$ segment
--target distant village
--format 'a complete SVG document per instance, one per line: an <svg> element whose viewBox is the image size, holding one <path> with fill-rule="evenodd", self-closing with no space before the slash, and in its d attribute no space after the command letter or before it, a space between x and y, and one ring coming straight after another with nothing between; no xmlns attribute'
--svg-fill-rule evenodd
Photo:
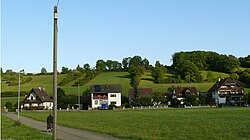
<svg viewBox="0 0 250 140"><path fill-rule="evenodd" d="M200 106L214 106L219 107L224 105L231 106L248 106L247 101L243 99L244 91L244 84L236 80L233 80L229 78L223 78L225 79L220 79L206 92L201 92L197 91L195 87L176 87L168 91L163 93L155 94L151 88L140 88L136 91L137 90L131 88L129 91L127 103L122 104L122 94L127 91L122 91L122 88L120 84L114 84L92 85L90 87L90 93L84 96L80 96L80 106L77 108L72 107L62 108L65 109L86 109L90 110L95 109L110 109L123 108L148 107L157 107L161 106L168 107L177 107ZM53 109L53 99L49 97L45 90L41 88L32 88L28 95L26 95L21 108L25 110L36 109L40 110L47 109Z"/></svg>

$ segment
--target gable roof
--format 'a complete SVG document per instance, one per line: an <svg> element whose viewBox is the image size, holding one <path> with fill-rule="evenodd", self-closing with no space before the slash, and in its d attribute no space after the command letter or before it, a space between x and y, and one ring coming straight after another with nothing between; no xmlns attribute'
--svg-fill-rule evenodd
<svg viewBox="0 0 250 140"><path fill-rule="evenodd" d="M174 93L176 97L181 97L188 93L193 94L197 94L197 91L195 87L175 87L173 90L173 95Z"/></svg>
<svg viewBox="0 0 250 140"><path fill-rule="evenodd" d="M25 98L24 101L26 101L28 97L29 97L31 93L35 93L36 94L38 98L37 101L44 102L53 102L53 101L46 92L47 91L42 90L44 89L36 88L32 88L32 89L29 93Z"/></svg>
<svg viewBox="0 0 250 140"><path fill-rule="evenodd" d="M93 93L121 93L122 91L121 85L119 84L104 84L102 85L91 85L90 88L90 92Z"/></svg>
<svg viewBox="0 0 250 140"><path fill-rule="evenodd" d="M229 89L233 89L242 90L244 88L244 84L240 82L237 80L233 80L230 78L227 78L223 79L219 81L216 82L208 91L208 92L212 92L216 90L219 90L221 86L228 84L234 83L239 87L233 88L227 88Z"/></svg>
<svg viewBox="0 0 250 140"><path fill-rule="evenodd" d="M153 95L153 90L150 88L139 88L138 91L139 97L152 97ZM129 93L130 97L134 97L135 95L135 91L132 87L130 90L129 88Z"/></svg>

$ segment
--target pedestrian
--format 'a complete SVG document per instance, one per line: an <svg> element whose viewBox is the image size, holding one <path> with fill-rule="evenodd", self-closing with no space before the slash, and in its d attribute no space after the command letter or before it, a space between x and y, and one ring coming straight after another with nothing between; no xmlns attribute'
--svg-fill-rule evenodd
<svg viewBox="0 0 250 140"><path fill-rule="evenodd" d="M47 118L47 131L50 132L52 131L53 125L53 116L50 114Z"/></svg>

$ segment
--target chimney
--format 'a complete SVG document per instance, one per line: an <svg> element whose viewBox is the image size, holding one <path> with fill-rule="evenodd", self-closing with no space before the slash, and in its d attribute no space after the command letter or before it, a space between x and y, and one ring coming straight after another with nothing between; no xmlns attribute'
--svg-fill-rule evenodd
<svg viewBox="0 0 250 140"><path fill-rule="evenodd" d="M219 76L218 81L219 83L221 79L221 78Z"/></svg>

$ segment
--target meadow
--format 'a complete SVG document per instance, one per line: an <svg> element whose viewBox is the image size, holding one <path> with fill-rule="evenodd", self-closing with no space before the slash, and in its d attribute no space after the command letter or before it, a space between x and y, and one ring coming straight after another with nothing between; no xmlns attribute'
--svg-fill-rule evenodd
<svg viewBox="0 0 250 140"><path fill-rule="evenodd" d="M70 127L86 130L94 131L111 135L122 139L143 140L156 140L179 139L215 139L213 140L225 139L229 140L240 139L245 140L250 139L250 108L238 107L232 107L228 108L210 108L188 109L162 109L140 110L129 110L87 111L58 112L58 124ZM20 114L42 121L44 121L50 112L23 112Z"/></svg>
<svg viewBox="0 0 250 140"><path fill-rule="evenodd" d="M16 124L15 121L12 120L4 116L1 116L1 139L6 140L51 140L52 138L53 137L46 134L44 134L39 131L24 125L23 124L19 125Z"/></svg>

